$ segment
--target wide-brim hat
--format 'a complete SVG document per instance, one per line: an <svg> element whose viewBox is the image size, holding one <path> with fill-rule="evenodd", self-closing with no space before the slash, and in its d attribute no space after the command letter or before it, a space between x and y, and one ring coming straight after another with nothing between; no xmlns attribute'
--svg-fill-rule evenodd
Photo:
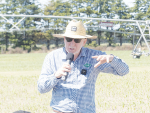
<svg viewBox="0 0 150 113"><path fill-rule="evenodd" d="M86 30L82 22L81 21L73 20L67 25L66 30L64 34L53 34L54 37L62 38L66 37L79 39L82 38L86 38L95 39L98 37L96 36L86 35Z"/></svg>

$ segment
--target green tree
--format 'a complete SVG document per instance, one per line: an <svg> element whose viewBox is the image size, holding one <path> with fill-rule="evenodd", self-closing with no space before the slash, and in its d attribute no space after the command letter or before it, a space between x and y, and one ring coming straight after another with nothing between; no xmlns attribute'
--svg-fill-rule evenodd
<svg viewBox="0 0 150 113"><path fill-rule="evenodd" d="M46 6L45 4L44 13L46 15L61 16L70 16L72 12L71 9L71 4L70 6L69 2L65 1L67 2L63 2L62 0L51 0L53 1L49 1L49 2ZM62 19L50 18L48 19L43 19L47 22L46 23L44 27L46 28L53 29L55 30L51 30L51 34L59 34L62 33L65 27L68 23L68 20L67 19L63 19L62 21ZM54 38L56 47L58 47L58 43L59 39L56 37ZM46 36L44 37L47 37L47 41L53 38L52 37L51 35L49 36L47 36L48 32L49 32L48 30L46 34L45 34Z"/></svg>
<svg viewBox="0 0 150 113"><path fill-rule="evenodd" d="M5 32L0 32L0 43L1 47L0 45L0 51L2 47L3 49L4 50L3 44L4 46L5 44L5 51L9 50L8 49L8 38L10 34L11 33Z"/></svg>
<svg viewBox="0 0 150 113"><path fill-rule="evenodd" d="M114 13L115 11L116 16L118 16L118 19L130 19L132 17L130 13L130 10L125 3L121 0L116 0L116 3L114 5L117 7L113 7ZM114 23L116 24L120 24L120 29L119 27L118 31L125 32L125 31L127 27L127 22L118 22L120 23L116 22ZM124 36L127 36L125 34L121 33L119 34L118 35L120 42L120 46L122 46L122 42L123 44L122 40Z"/></svg>
<svg viewBox="0 0 150 113"><path fill-rule="evenodd" d="M37 15L41 13L41 9L39 8L40 6L37 1L34 0L30 1L32 0L27 0L25 1L19 0L20 6L19 4L20 12L18 13L22 14L31 15L35 15L35 14ZM24 46L24 49L28 49L29 52L31 49L31 45L33 44L36 49L36 43L39 39L38 38L40 37L36 37L36 33L39 32L34 30L32 31L25 32L25 37L24 39L27 40L22 42L25 43L26 46ZM25 29L36 29L38 25L38 24L36 23L41 22L41 18L34 18L28 17L30 18L26 18L21 24L22 27L20 28ZM30 38L26 37L26 36L30 36ZM33 33L32 34L32 35L29 34Z"/></svg>
<svg viewBox="0 0 150 113"><path fill-rule="evenodd" d="M49 45L50 47L50 42L53 37L52 34L54 31L52 28L51 30L47 30L44 34L45 38L47 42L47 47L48 51L50 49Z"/></svg>
<svg viewBox="0 0 150 113"><path fill-rule="evenodd" d="M102 7L103 9L103 14L102 14L104 18L111 19L115 16L114 11L111 11L114 6L113 2L114 4L114 0L105 0ZM110 47L112 44L113 36L112 38L113 33L111 32L107 32L106 34L106 38L108 41ZM109 27L106 27L107 30L109 30ZM111 30L113 30L112 27ZM107 22L109 22L108 20Z"/></svg>
<svg viewBox="0 0 150 113"><path fill-rule="evenodd" d="M144 0L135 0L134 5L135 3L134 7L131 8L131 12L135 14L132 15L135 20L143 20L144 18L144 14L145 10L143 9L144 5Z"/></svg>
<svg viewBox="0 0 150 113"><path fill-rule="evenodd" d="M145 20L146 19L146 15L145 6L147 4L143 4L146 2L143 0L135 0L134 5L135 3L134 7L131 8L131 12L133 13L132 18L136 20ZM140 34L140 32L138 28L138 26L134 26L135 28L135 32ZM139 39L141 37L138 36L135 38ZM141 40L140 43L141 44L142 44Z"/></svg>
<svg viewBox="0 0 150 113"><path fill-rule="evenodd" d="M144 6L143 4L144 8L143 6L142 10L145 15L145 19L147 20L150 20L150 0L144 0Z"/></svg>
<svg viewBox="0 0 150 113"><path fill-rule="evenodd" d="M4 32L3 35L4 40L6 49L6 51L8 51L9 43L9 38L12 37L12 34L8 32Z"/></svg>
<svg viewBox="0 0 150 113"><path fill-rule="evenodd" d="M71 16L78 17L84 16L82 17L86 16L84 14L86 9L85 8L85 1L83 0L68 0L68 1L71 5L71 12L72 12Z"/></svg>
<svg viewBox="0 0 150 113"><path fill-rule="evenodd" d="M96 16L96 18L102 18L104 13L105 12L103 8L104 2L104 0L95 0L93 3L94 7L93 5L95 11L94 12ZM101 27L100 25L100 29L97 30L98 38L97 37L98 41L98 45L100 45L101 39L103 38L102 33L101 29L100 31ZM97 21L96 24L98 24L102 21Z"/></svg>
<svg viewBox="0 0 150 113"><path fill-rule="evenodd" d="M4 5L3 6L3 10L1 10L1 13L4 14L24 14L31 15L38 14L42 11L41 10L39 7L38 2L37 2L34 0L30 1L30 0L21 1L23 0L6 0L4 1L8 3ZM17 32L15 35L15 37L8 37L9 39L9 41L16 42L15 47L22 47L22 45L24 49L26 49L30 50L30 48L28 47L32 46L27 44L31 44L30 41L32 42L32 36L29 40L28 38L29 43L27 43L26 37L28 32L26 32L26 34L24 38L20 38L20 36ZM40 22L41 19L39 18L26 18L25 20L18 24L18 27L21 29L35 29L37 26L37 22ZM6 19L11 20L15 23L12 24L16 24L20 19L23 19L20 17L9 17ZM3 22L1 25L4 26L5 29L8 30L13 27L12 26L10 23ZM20 40L17 41L21 43L17 43L17 42L13 40L17 40L16 37L19 37ZM25 40L22 40L23 39ZM25 45L27 46L24 46Z"/></svg>
<svg viewBox="0 0 150 113"><path fill-rule="evenodd" d="M10 39L12 35L8 32L7 32L12 26L12 24L9 24L11 23L6 20L10 20L14 18L12 17L8 17L6 18L4 17L0 19L0 25L1 29L5 30L7 31L3 32L3 37L5 41L6 48L6 52L8 49L9 39ZM15 14L17 12L17 8L18 2L17 0L14 0L14 2L9 0L5 0L5 2L1 4L0 5L0 13L3 14L13 14L11 13Z"/></svg>
<svg viewBox="0 0 150 113"><path fill-rule="evenodd" d="M77 4L76 10L78 10L73 13L79 12L78 13L80 14L77 14L81 17L86 17L93 18L97 17L98 12L95 10L95 6L94 2L96 1L92 0L88 0L90 1L85 0L79 1L81 0L76 0ZM83 23L85 23L86 28L87 32L87 34L91 35L95 35L98 33L96 32L95 32L97 28L92 27L96 25L94 24L98 22L96 21L91 21L82 19ZM89 38L87 42L88 44L92 43L92 40L90 39Z"/></svg>

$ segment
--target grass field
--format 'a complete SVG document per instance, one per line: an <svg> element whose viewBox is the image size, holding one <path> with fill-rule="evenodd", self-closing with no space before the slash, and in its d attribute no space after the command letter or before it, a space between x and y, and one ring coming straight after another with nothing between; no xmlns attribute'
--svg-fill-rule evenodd
<svg viewBox="0 0 150 113"><path fill-rule="evenodd" d="M131 55L130 56L131 51L107 51L108 54L112 53L122 59L129 65L130 69L130 73L127 75L122 77L109 74L100 73L96 83L96 96L95 94L96 109L97 113L150 113L150 57L143 56L139 59L133 59ZM33 54L13 54L9 55L9 54L0 55L0 113L12 113L19 110L23 110L28 111L32 113L51 113L52 111L49 105L51 98L51 92L44 94L40 94L37 89L37 81L39 77L43 61L47 53L35 53Z"/></svg>

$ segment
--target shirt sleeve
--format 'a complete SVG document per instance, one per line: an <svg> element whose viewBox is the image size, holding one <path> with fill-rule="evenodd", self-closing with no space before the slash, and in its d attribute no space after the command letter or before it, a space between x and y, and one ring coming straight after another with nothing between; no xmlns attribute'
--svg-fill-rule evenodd
<svg viewBox="0 0 150 113"><path fill-rule="evenodd" d="M114 56L113 60L109 63L106 63L99 66L100 71L106 73L110 73L116 75L122 76L128 74L129 72L129 68L127 64L119 58L115 56Z"/></svg>
<svg viewBox="0 0 150 113"><path fill-rule="evenodd" d="M42 68L40 77L39 78L37 83L38 85L38 90L40 93L44 93L48 92L58 83L59 79L56 78L54 74L55 73L53 68L54 66L52 62L50 61L54 58L52 58L52 54L48 54L45 58Z"/></svg>

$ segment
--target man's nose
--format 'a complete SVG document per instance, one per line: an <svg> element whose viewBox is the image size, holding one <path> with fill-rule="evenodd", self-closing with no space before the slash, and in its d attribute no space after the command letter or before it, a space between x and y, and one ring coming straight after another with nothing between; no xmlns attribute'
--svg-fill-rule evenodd
<svg viewBox="0 0 150 113"><path fill-rule="evenodd" d="M74 45L75 44L74 39L69 43L72 45Z"/></svg>

